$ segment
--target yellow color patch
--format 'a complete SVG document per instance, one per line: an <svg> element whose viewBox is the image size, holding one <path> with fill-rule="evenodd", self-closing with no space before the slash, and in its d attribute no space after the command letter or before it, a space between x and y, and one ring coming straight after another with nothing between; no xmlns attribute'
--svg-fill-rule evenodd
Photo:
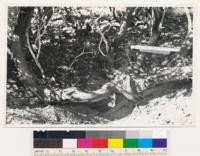
<svg viewBox="0 0 200 156"><path fill-rule="evenodd" d="M123 148L123 139L108 139L108 148Z"/></svg>

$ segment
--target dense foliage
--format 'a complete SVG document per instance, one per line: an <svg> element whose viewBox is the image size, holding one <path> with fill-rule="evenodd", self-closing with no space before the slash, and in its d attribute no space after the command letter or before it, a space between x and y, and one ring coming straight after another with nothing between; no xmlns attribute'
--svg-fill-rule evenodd
<svg viewBox="0 0 200 156"><path fill-rule="evenodd" d="M113 75L112 70L122 68L126 73L134 74L136 78L144 78L157 72L166 67L170 67L183 66L191 64L192 51L184 55L175 54L165 55L158 55L145 53L141 64L137 69L134 67L139 61L141 52L133 50L127 52L125 49L131 45L147 45L152 36L152 28L154 25L154 18L153 9L157 9L161 16L165 10L163 19L158 42L154 45L165 47L181 47L185 44L191 49L192 41L186 41L188 34L188 18L183 8L119 8L109 7L105 8L77 7L34 7L31 16L30 26L28 26L28 37L30 44L25 53L26 60L36 75L41 85L51 88L53 87L66 88L75 86L83 90L92 90L97 89L105 83L113 79ZM18 82L14 86L23 90L24 86L20 79L21 75L15 59L15 53L11 51L8 57L8 85L12 85L13 82ZM11 49L13 40L14 32L17 24L19 24L17 20L19 16L21 7L10 7L8 11L8 49ZM123 28L122 26L126 20L127 28L124 32L124 34L120 34ZM123 39L117 40L119 36L116 35L123 35ZM112 57L114 61L110 63L109 58ZM191 18L192 18L191 9L189 9Z"/></svg>

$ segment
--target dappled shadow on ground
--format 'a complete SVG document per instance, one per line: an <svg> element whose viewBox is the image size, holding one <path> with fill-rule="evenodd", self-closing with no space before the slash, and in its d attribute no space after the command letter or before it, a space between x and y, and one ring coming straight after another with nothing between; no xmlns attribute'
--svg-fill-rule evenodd
<svg viewBox="0 0 200 156"><path fill-rule="evenodd" d="M143 118L142 120L147 122L148 121L156 125L165 124L178 124L178 125L191 123L191 113L188 109L191 105L192 82L188 80L183 81L169 82L170 83L160 84L142 93L144 99L137 104L141 112L144 112L136 116L134 115L135 111L136 104L133 103L124 98L122 95L116 95L116 103L112 104L112 99L107 99L98 103L87 104L79 103L77 104L66 101L62 103L54 103L43 105L40 104L36 105L21 105L17 107L12 107L8 104L7 109L7 113L6 120L7 124L60 124L71 125L75 124L79 125L86 124L104 124L118 120L128 116L134 126L134 120L137 120L137 118ZM166 109L173 109L177 110L181 107L182 114L180 112L178 117L177 116L175 111L169 114L166 114ZM182 123L182 120L178 120L173 121L174 118L185 118L190 118L187 122ZM160 121L160 118L156 119L153 114L164 115L162 120L166 121ZM170 122L166 120L167 116L170 116ZM185 97L184 105L180 104ZM152 116L147 115L152 113ZM180 122L180 123L176 123L175 121ZM6 101L9 103L11 101ZM187 107L186 109L183 107Z"/></svg>
<svg viewBox="0 0 200 156"><path fill-rule="evenodd" d="M185 89L183 96L191 96L192 92L192 81L190 80L183 80L181 81L176 81L160 84L154 87L149 89L143 93L142 94L143 98L144 96L144 100L141 101L139 105L147 105L151 99L159 98L163 96L165 96L170 99L174 98L178 98L177 96L178 92L182 89Z"/></svg>

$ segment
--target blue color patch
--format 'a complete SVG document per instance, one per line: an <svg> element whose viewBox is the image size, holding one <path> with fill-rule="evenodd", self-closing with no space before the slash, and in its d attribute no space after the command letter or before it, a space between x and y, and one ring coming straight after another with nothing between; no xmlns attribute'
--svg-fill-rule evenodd
<svg viewBox="0 0 200 156"><path fill-rule="evenodd" d="M138 148L152 148L152 139L138 139Z"/></svg>

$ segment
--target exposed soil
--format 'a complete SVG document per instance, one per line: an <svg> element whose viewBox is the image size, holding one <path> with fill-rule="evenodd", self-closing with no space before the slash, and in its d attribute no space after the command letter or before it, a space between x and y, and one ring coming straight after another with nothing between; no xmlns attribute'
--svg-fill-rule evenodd
<svg viewBox="0 0 200 156"><path fill-rule="evenodd" d="M28 124L55 124L74 125L91 124L102 125L106 124L130 127L131 126L142 126L151 125L155 126L166 125L192 125L192 121L193 117L192 110L193 107L191 95L192 93L192 81L178 81L159 85L149 90L149 94L143 95L145 99L136 105L130 102L120 95L117 95L116 105L113 105L112 100L108 99L100 103L86 104L72 104L66 103L42 105L33 105L29 106L25 105L22 105L15 107L9 104L7 107L6 123L14 125Z"/></svg>

